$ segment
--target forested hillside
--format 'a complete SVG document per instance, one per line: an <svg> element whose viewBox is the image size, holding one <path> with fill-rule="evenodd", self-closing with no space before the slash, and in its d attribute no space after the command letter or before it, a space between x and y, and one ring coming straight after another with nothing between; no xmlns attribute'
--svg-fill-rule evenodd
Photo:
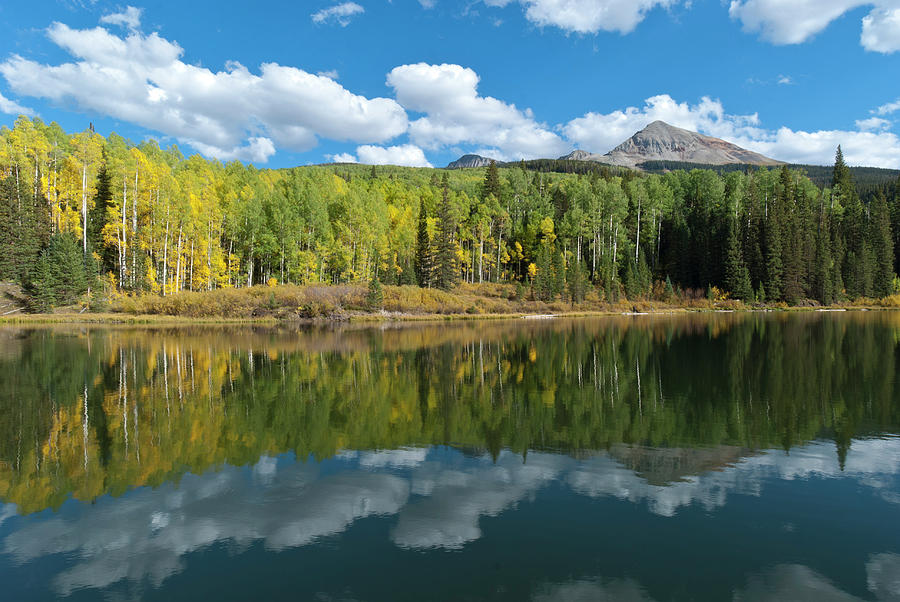
<svg viewBox="0 0 900 602"><path fill-rule="evenodd" d="M135 145L114 134L106 139L90 130L70 136L57 125L20 117L13 128L0 131L0 280L20 282L30 293L36 310L113 292L169 294L276 282L293 284L371 282L451 288L459 281L519 283L520 292L545 300L560 298L577 302L592 288L608 300L671 297L682 293L705 295L713 286L743 300L828 303L862 297L884 297L893 293L900 228L900 196L895 185L862 201L839 152L828 186L818 187L801 172L783 169L720 173L706 169L649 175L620 169L567 174L532 171L534 165L466 170L444 170L346 165L269 170L184 156L175 147L160 149L154 141Z"/></svg>

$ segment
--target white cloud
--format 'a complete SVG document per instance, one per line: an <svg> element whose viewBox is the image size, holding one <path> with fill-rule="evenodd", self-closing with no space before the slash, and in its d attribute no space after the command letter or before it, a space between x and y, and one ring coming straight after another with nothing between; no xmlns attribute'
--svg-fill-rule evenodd
<svg viewBox="0 0 900 602"><path fill-rule="evenodd" d="M872 117L870 118L856 121L857 128L862 131L873 132L881 131L889 128L892 124L892 122L886 119L878 117Z"/></svg>
<svg viewBox="0 0 900 602"><path fill-rule="evenodd" d="M899 110L900 110L900 98L899 100L882 105L875 110L877 114L882 116L891 114Z"/></svg>
<svg viewBox="0 0 900 602"><path fill-rule="evenodd" d="M336 23L345 28L354 16L364 13L365 9L360 5L354 2L345 2L325 9L323 9L311 14L312 21L318 24L331 23Z"/></svg>
<svg viewBox="0 0 900 602"><path fill-rule="evenodd" d="M129 6L123 12L106 15L101 17L100 22L105 24L118 25L134 30L139 28L140 26L143 9Z"/></svg>
<svg viewBox="0 0 900 602"><path fill-rule="evenodd" d="M317 74L319 76L324 77L335 80L339 79L339 74L337 70L332 69L332 70L319 71Z"/></svg>
<svg viewBox="0 0 900 602"><path fill-rule="evenodd" d="M784 126L775 130L763 128L757 114L739 115L727 113L720 101L705 97L696 105L676 102L671 96L663 94L647 99L643 107L630 107L605 114L593 113L574 119L561 128L565 136L579 147L592 152L604 153L657 119L675 126L714 136L782 161L793 163L826 165L832 163L836 146L841 145L846 159L850 164L889 168L900 168L900 137L889 131L848 130L796 131ZM867 120L862 125L871 125Z"/></svg>
<svg viewBox="0 0 900 602"><path fill-rule="evenodd" d="M326 156L333 162L336 163L358 163L357 158L353 155L349 153L338 153L340 154Z"/></svg>
<svg viewBox="0 0 900 602"><path fill-rule="evenodd" d="M862 20L861 44L866 50L883 53L892 53L900 50L900 8L876 8Z"/></svg>
<svg viewBox="0 0 900 602"><path fill-rule="evenodd" d="M0 92L0 112L12 115L23 115L32 116L35 114L32 110L6 98Z"/></svg>
<svg viewBox="0 0 900 602"><path fill-rule="evenodd" d="M357 154L360 163L375 165L392 165L414 167L433 167L426 158L421 148L412 144L404 144L385 148L371 145L365 145L357 147Z"/></svg>
<svg viewBox="0 0 900 602"><path fill-rule="evenodd" d="M453 64L432 65L420 63L396 67L388 74L387 82L395 91L398 102L409 110L426 114L410 124L410 138L415 144L432 150L465 143L497 148L496 159L511 159L544 157L565 151L567 144L556 134L535 120L531 110L521 110L496 98L479 96L477 92L479 77L472 69Z"/></svg>
<svg viewBox="0 0 900 602"><path fill-rule="evenodd" d="M189 144L210 157L263 161L280 147L302 152L315 146L319 137L363 143L384 142L405 132L408 126L406 113L396 101L385 98L369 99L352 93L330 78L314 75L298 68L265 62L257 75L235 61L227 63L224 70L216 71L182 62L183 48L155 33L145 35L134 30L121 38L102 28L78 30L56 22L48 29L51 40L74 57L74 61L57 65L43 64L15 55L0 64L0 72L17 94L73 104L83 110L94 111L172 136L181 142Z"/></svg>
<svg viewBox="0 0 900 602"><path fill-rule="evenodd" d="M550 26L557 27L567 32L581 33L614 32L625 34L632 32L639 23L643 21L647 13L657 7L668 7L675 4L677 0L518 0L525 8L525 15L528 20L540 26ZM504 7L514 0L484 0L488 6Z"/></svg>
<svg viewBox="0 0 900 602"><path fill-rule="evenodd" d="M791 85L795 82L793 80L790 76L784 75L780 75L778 78L777 83L780 85Z"/></svg>
<svg viewBox="0 0 900 602"><path fill-rule="evenodd" d="M862 33L860 42L867 50L884 53L890 53L900 50L900 9L896 0L732 0L729 9L730 16L743 24L745 31L759 34L765 39L776 44L801 44L822 31L832 22L851 10L864 6L874 6L871 12L862 19Z"/></svg>
<svg viewBox="0 0 900 602"><path fill-rule="evenodd" d="M427 9L431 9L435 7L437 3L437 0L418 0L420 5L424 8Z"/></svg>

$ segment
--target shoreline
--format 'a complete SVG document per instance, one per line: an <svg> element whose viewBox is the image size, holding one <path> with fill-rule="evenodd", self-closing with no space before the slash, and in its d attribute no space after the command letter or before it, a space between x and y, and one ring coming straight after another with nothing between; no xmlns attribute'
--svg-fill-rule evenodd
<svg viewBox="0 0 900 602"><path fill-rule="evenodd" d="M683 307L647 308L640 311L594 310L545 313L511 312L507 313L457 314L390 312L369 313L363 312L315 318L263 316L255 317L199 317L151 314L101 313L67 313L21 314L10 316L0 316L0 326L70 324L99 325L132 325L139 326L244 325L261 326L355 324L468 322L473 321L517 320L537 321L578 318L665 316L707 313L713 314L730 313L826 313L860 311L896 311L900 308L862 305L848 307L842 306L820 307L758 307L736 308L731 307L713 308Z"/></svg>

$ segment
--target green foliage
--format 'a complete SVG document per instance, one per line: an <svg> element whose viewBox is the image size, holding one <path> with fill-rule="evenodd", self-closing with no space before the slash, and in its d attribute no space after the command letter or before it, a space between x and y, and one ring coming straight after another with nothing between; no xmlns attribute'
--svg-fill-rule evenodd
<svg viewBox="0 0 900 602"><path fill-rule="evenodd" d="M45 312L55 306L72 304L88 290L90 281L86 268L82 250L73 236L67 233L57 233L50 238L49 245L41 254L29 280L28 288L38 309Z"/></svg>
<svg viewBox="0 0 900 602"><path fill-rule="evenodd" d="M369 283L368 291L366 297L366 303L370 309L379 310L383 308L384 302L384 292L382 284L377 278L373 278Z"/></svg>
<svg viewBox="0 0 900 602"><path fill-rule="evenodd" d="M1 131L0 187L0 279L26 283L33 272L40 281L37 262L52 232L68 232L83 246L86 268L126 293L168 295L256 285L274 278L281 284L366 284L375 276L385 284L453 289L459 283L535 283L537 296L546 301L569 295L566 263L577 262L607 300L616 301L623 292L630 298L647 298L654 283L668 278L691 299L701 298L708 285L727 290L736 298L747 298L763 284L769 300L799 304L810 298L826 303L884 294L900 262L900 188L896 172L872 174L847 167L839 150L833 169L820 168L811 179L800 170L669 165L664 173L645 173L588 162L538 160L469 170L444 170L344 164L264 171L235 162L224 165L146 143L134 145L115 134L106 139L87 131L69 137L57 127L20 117L14 128Z"/></svg>

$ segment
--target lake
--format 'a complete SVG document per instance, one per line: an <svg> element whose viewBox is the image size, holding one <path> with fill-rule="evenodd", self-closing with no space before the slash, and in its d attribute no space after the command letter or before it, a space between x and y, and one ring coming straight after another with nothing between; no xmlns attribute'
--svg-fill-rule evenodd
<svg viewBox="0 0 900 602"><path fill-rule="evenodd" d="M0 327L0 596L10 600L391 600L899 600L900 588L900 312L812 312L625 317L307 328L215 327L160 328L67 326Z"/></svg>

